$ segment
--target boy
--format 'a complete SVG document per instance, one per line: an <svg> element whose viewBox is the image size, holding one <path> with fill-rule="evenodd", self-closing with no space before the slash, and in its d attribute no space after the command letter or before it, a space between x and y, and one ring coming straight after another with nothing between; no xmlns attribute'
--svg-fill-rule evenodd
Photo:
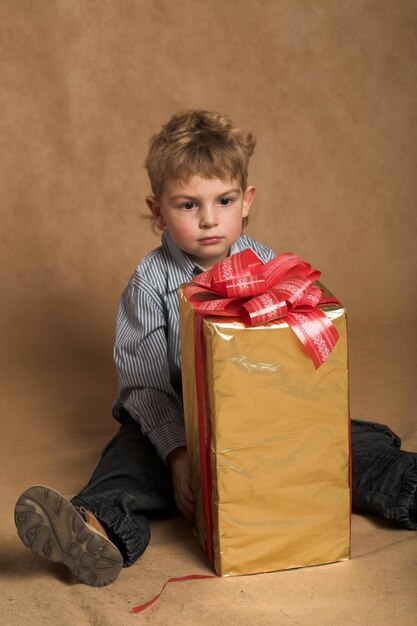
<svg viewBox="0 0 417 626"><path fill-rule="evenodd" d="M146 164L153 194L145 198L154 224L163 231L161 247L148 254L138 266L122 296L117 321L114 357L119 377L119 394L113 409L114 416L121 424L119 432L106 447L99 463L88 484L71 502L48 487L34 486L25 491L16 504L16 523L21 540L37 554L66 565L82 582L95 586L110 584L123 567L130 565L143 553L150 540L148 517L168 517L179 511L190 521L194 511L194 498L190 487L182 408L177 289L179 285L231 254L250 248L265 262L275 256L271 250L240 233L248 218L256 188L247 185L247 168L255 145L254 137L233 126L230 120L218 113L196 110L176 115L152 138ZM400 439L387 428L367 422L353 422L353 501L361 510L382 514L411 529L417 529L415 504L417 480L417 455L400 451Z"/></svg>

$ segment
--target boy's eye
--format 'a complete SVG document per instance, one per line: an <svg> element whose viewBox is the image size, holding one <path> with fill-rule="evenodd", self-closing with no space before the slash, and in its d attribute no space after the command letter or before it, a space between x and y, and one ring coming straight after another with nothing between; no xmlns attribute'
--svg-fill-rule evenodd
<svg viewBox="0 0 417 626"><path fill-rule="evenodd" d="M234 198L221 198L219 201L220 205L223 206L228 206L232 203L233 199Z"/></svg>
<svg viewBox="0 0 417 626"><path fill-rule="evenodd" d="M195 206L194 202L190 201L188 202L186 202L180 205L180 208L182 208L186 210L190 210Z"/></svg>

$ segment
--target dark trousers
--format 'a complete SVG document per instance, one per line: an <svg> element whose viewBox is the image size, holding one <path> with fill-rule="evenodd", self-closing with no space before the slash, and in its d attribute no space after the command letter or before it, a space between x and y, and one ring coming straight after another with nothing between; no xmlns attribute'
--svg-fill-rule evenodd
<svg viewBox="0 0 417 626"><path fill-rule="evenodd" d="M118 433L105 448L98 465L86 487L72 501L74 506L86 508L93 512L123 555L125 567L130 565L145 551L150 539L149 518L168 518L177 514L169 468L165 467L149 440L144 436L136 423L125 410L122 414L122 424ZM373 423L352 420L352 497L354 510L383 516L394 521L402 527L417 531L417 517L414 512L410 514L416 494L417 482L417 454L400 450L401 440L388 427Z"/></svg>

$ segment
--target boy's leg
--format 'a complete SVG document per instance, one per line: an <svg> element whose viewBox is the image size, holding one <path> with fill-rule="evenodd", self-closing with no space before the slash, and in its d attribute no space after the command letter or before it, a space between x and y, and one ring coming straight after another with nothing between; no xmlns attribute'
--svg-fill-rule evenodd
<svg viewBox="0 0 417 626"><path fill-rule="evenodd" d="M116 578L122 566L130 566L143 552L151 539L147 517L169 517L177 513L173 492L170 472L161 461L153 447L127 412L123 412L123 421L118 433L105 448L98 465L86 487L70 502L59 493L47 487L39 486L31 487L22 494L16 504L15 519L19 534L24 544L37 554L50 560L64 563L82 582L95 586L109 584ZM96 520L89 515L90 510Z"/></svg>
<svg viewBox="0 0 417 626"><path fill-rule="evenodd" d="M115 545L108 539L104 531L94 519L84 521L72 504L63 496L54 490L41 485L34 485L25 491L18 499L15 509L15 523L22 542L36 554L48 560L63 564L82 582L92 586L98 587L110 584L118 575L123 565L122 555ZM85 521L92 522L91 526Z"/></svg>
<svg viewBox="0 0 417 626"><path fill-rule="evenodd" d="M383 516L410 530L417 530L417 454L400 450L401 439L386 426L370 422L352 420L352 500L353 508L361 512Z"/></svg>
<svg viewBox="0 0 417 626"><path fill-rule="evenodd" d="M153 446L143 434L140 428L127 412L123 410L122 415L123 420L119 431L104 449L99 463L86 487L70 501L77 508L84 508L91 511L105 530L109 538L117 547L123 556L124 566L129 566L144 552L150 540L150 533L148 517L164 518L174 516L177 512L172 486L171 473L158 456Z"/></svg>

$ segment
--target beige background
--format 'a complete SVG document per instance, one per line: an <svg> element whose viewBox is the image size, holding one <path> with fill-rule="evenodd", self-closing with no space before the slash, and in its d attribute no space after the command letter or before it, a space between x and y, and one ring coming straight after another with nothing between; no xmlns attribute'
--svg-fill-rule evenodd
<svg viewBox="0 0 417 626"><path fill-rule="evenodd" d="M247 233L280 251L294 251L322 270L322 279L349 307L352 416L387 422L403 436L405 447L417 449L415 363L416 331L417 1L407 0L0 0L0 61L1 323L2 485L0 565L4 592L4 624L20 624L24 616L34 624L130 624L129 603L148 600L168 576L207 570L183 522L155 525L153 542L144 558L110 587L99 592L72 584L25 551L16 537L11 514L16 497L29 483L44 482L71 496L87 479L103 443L116 429L108 414L117 385L112 364L114 320L120 293L139 259L159 242L140 217L149 188L143 166L149 137L177 110L198 107L221 110L258 138L249 178L259 190ZM212 581L165 592L164 600L143 619L147 623L198 623L204 615L205 623L278 624L415 623L416 536L372 519L353 516L353 560L346 564L265 576Z"/></svg>

